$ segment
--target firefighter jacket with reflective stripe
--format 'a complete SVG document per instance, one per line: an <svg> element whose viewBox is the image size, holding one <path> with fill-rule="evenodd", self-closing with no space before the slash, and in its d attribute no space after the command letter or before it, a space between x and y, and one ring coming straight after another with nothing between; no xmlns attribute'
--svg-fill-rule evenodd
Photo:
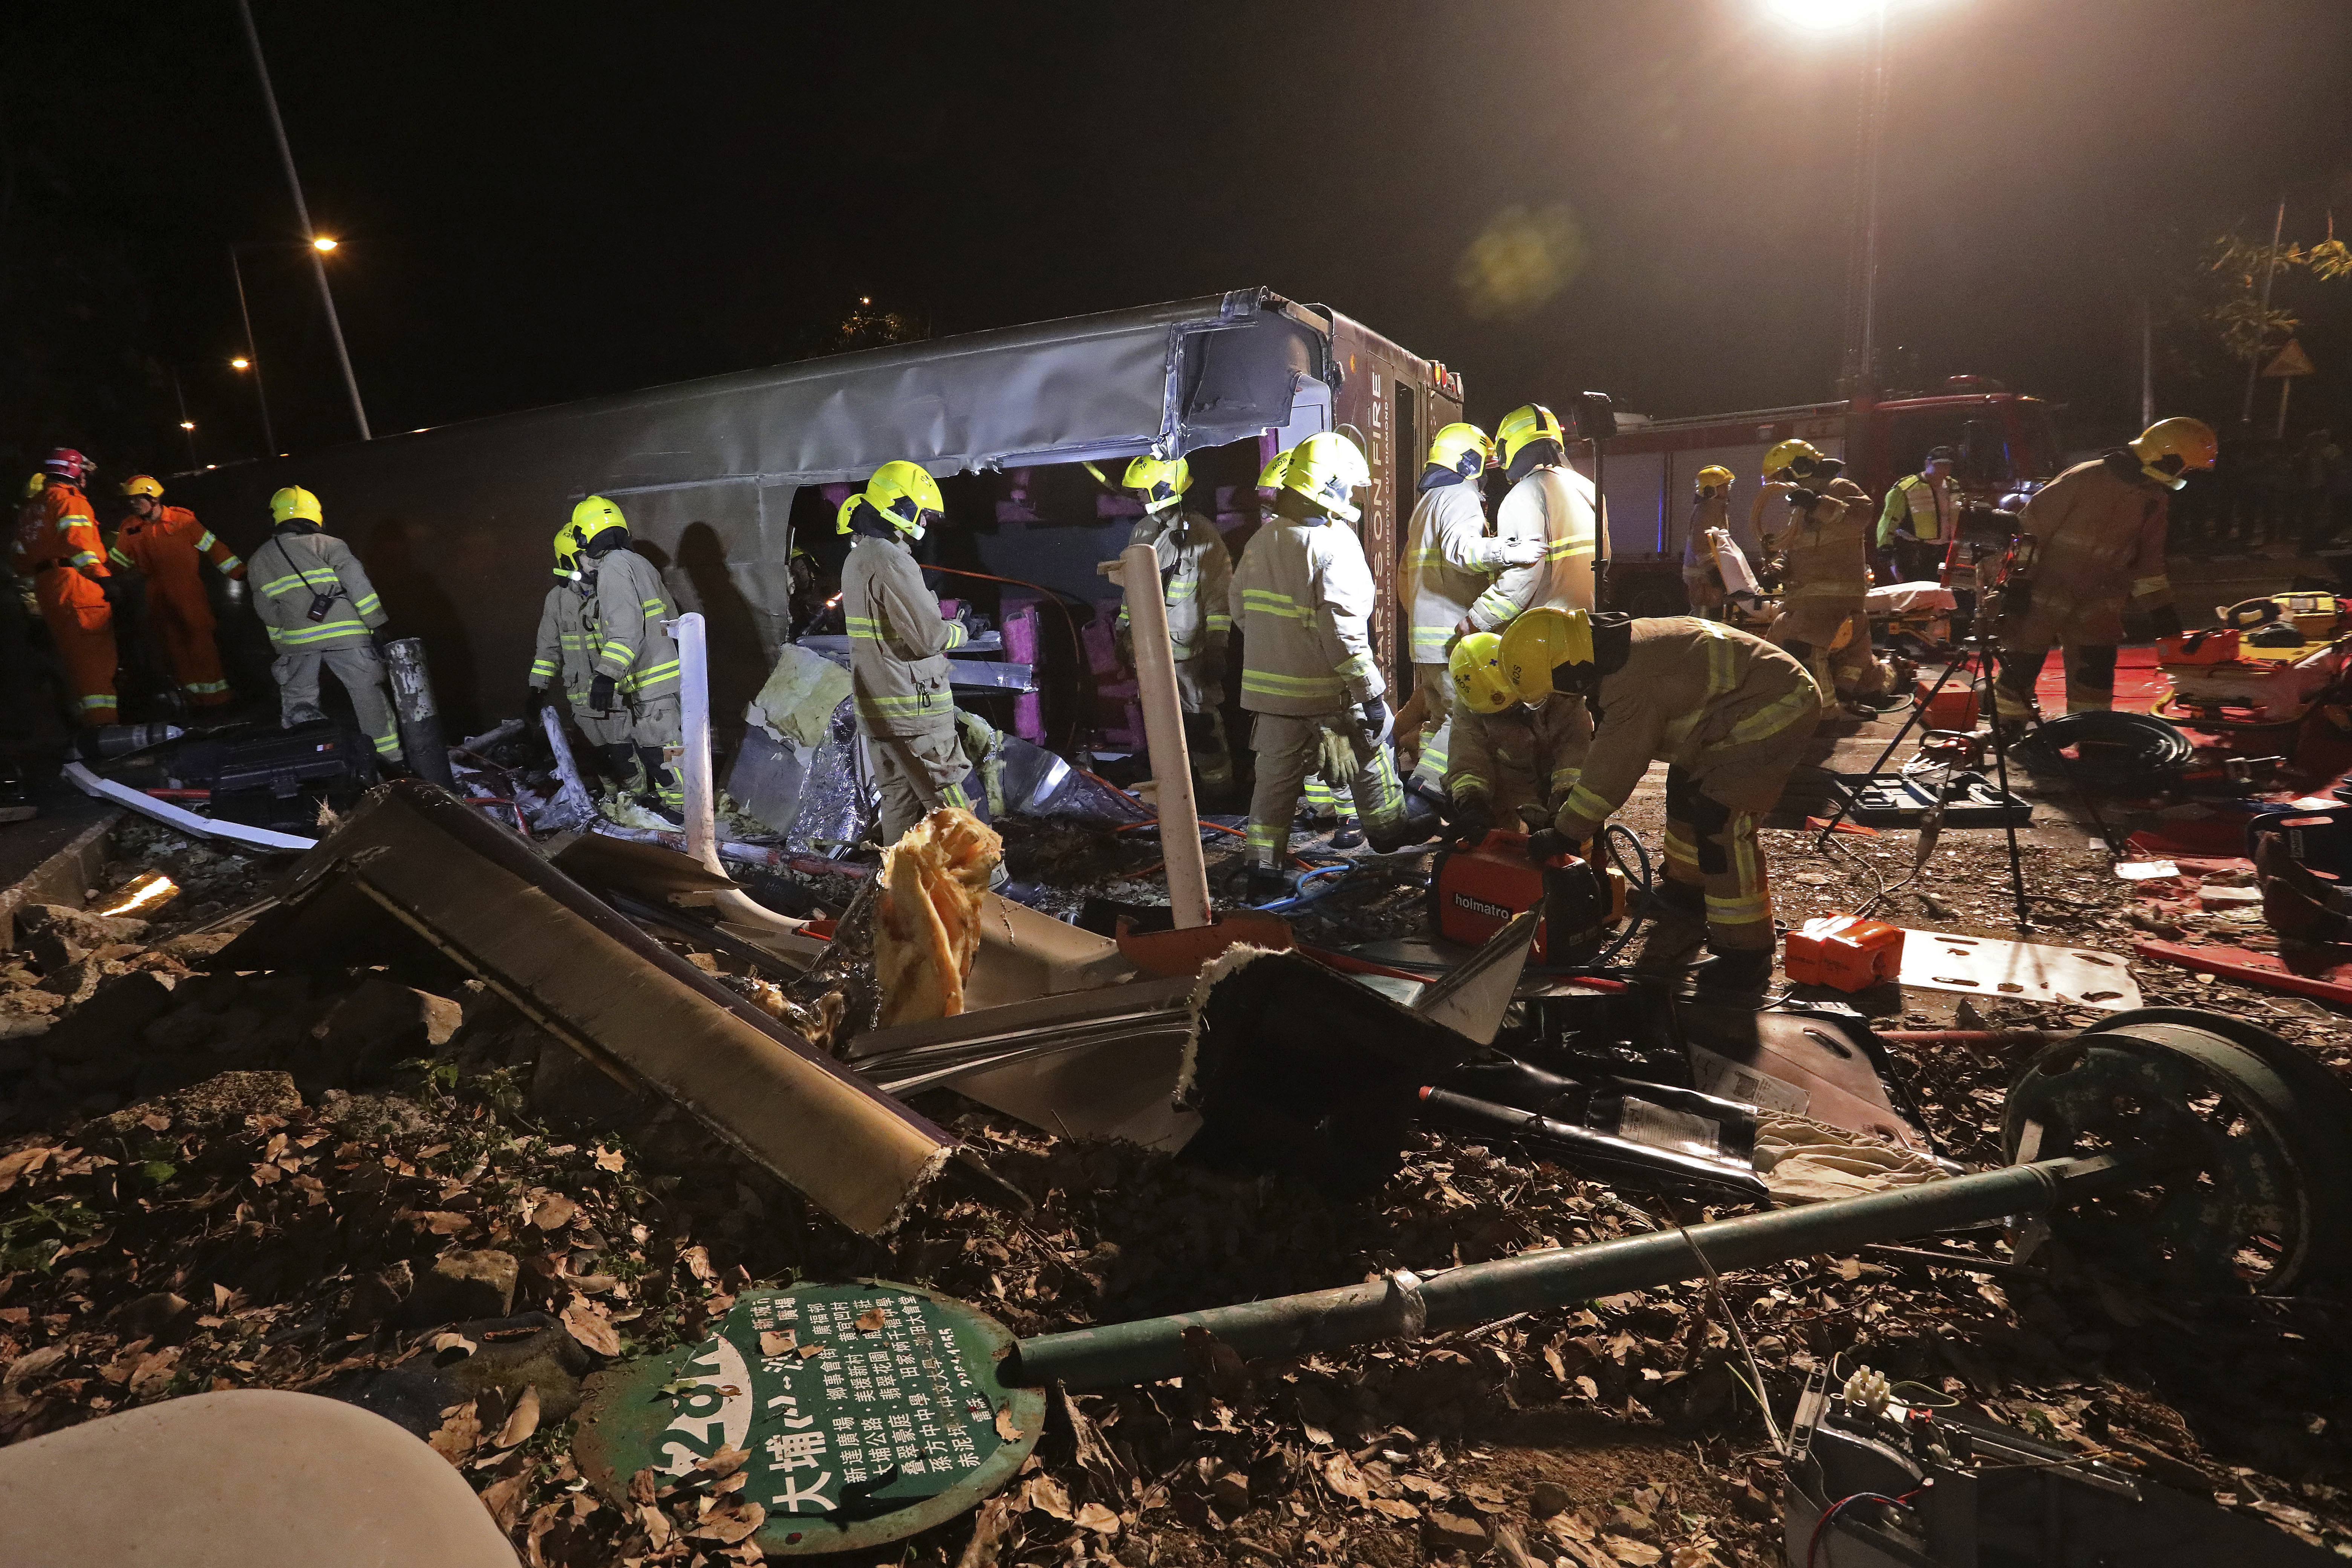
<svg viewBox="0 0 2352 1568"><path fill-rule="evenodd" d="M1225 641L1233 624L1227 606L1232 574L1231 558L1214 524L1205 517L1172 504L1145 516L1135 527L1128 543L1151 545L1157 557L1174 658L1181 662ZM1116 619L1118 626L1128 625L1128 610L1122 604Z"/></svg>
<svg viewBox="0 0 2352 1568"><path fill-rule="evenodd" d="M1398 576L1399 602L1411 619L1411 661L1422 664L1444 664L1456 626L1503 567L1502 541L1488 535L1478 484L1461 479L1421 492L1410 519Z"/></svg>
<svg viewBox="0 0 2352 1568"><path fill-rule="evenodd" d="M88 500L79 489L52 478L42 493L23 510L13 548L13 565L19 575L30 577L52 568L68 568L100 578L110 574L104 560L104 546Z"/></svg>
<svg viewBox="0 0 2352 1568"><path fill-rule="evenodd" d="M944 618L908 548L901 542L861 534L852 545L842 572L842 605L850 639L853 689L860 721L869 735L914 736L930 733L953 717L947 652L965 641L962 624Z"/></svg>
<svg viewBox="0 0 2352 1568"><path fill-rule="evenodd" d="M1531 566L1507 568L1473 605L1468 617L1476 630L1498 631L1528 608L1593 609L1593 563L1597 537L1593 488L1589 480L1565 467L1544 467L1532 469L1514 485L1496 511L1496 534L1500 542L1530 542L1541 543L1545 554Z"/></svg>
<svg viewBox="0 0 2352 1568"><path fill-rule="evenodd" d="M1868 495L1851 481L1841 478L1812 492L1820 498L1804 509L1790 506L1787 523L1773 543L1783 558L1781 579L1784 598L1851 598L1860 604L1869 589L1870 506Z"/></svg>
<svg viewBox="0 0 2352 1568"><path fill-rule="evenodd" d="M2031 586L2032 614L2044 619L2054 616L2085 644L2121 640L2121 609L2127 597L2146 611L2174 602L2167 568L2168 492L2140 476L2137 463L2126 451L2076 465L2055 478L2028 500L2020 528L2035 541L2034 561L2026 574Z"/></svg>
<svg viewBox="0 0 2352 1568"><path fill-rule="evenodd" d="M1796 658L1760 638L1717 622L1693 616L1633 620L1628 657L1621 667L1601 678L1592 695L1596 731L1580 776L1563 805L1556 826L1582 838L1625 803L1654 759L1706 774L1705 753L1765 742L1801 723L1808 734L1818 715L1820 696L1811 677Z"/></svg>
<svg viewBox="0 0 2352 1568"><path fill-rule="evenodd" d="M1876 543L1881 550L1889 547L1899 530L1922 542L1944 542L1957 525L1958 490L1948 479L1939 482L1924 474L1913 474L1899 479L1887 494L1878 526Z"/></svg>
<svg viewBox="0 0 2352 1568"><path fill-rule="evenodd" d="M677 692L680 683L677 647L662 623L676 616L653 563L625 545L603 555L596 563L592 630L597 639L593 647L593 674L614 677L618 691L648 698Z"/></svg>
<svg viewBox="0 0 2352 1568"><path fill-rule="evenodd" d="M1728 538L1730 531L1727 497L1717 495L1695 498L1687 522L1680 573L1685 583L1721 582L1714 552L1706 536L1709 530L1721 529Z"/></svg>
<svg viewBox="0 0 2352 1568"><path fill-rule="evenodd" d="M1456 802L1474 795L1486 797L1496 820L1512 827L1511 815L1523 804L1553 808L1577 785L1592 733L1591 720L1582 701L1557 693L1534 708L1516 702L1499 713L1482 714L1458 704L1454 709L1444 789Z"/></svg>
<svg viewBox="0 0 2352 1568"><path fill-rule="evenodd" d="M339 647L370 642L369 631L383 625L388 617L361 563L344 542L306 523L280 524L256 552L248 568L252 604L273 645L282 650ZM323 598L322 617L313 620L310 612Z"/></svg>
<svg viewBox="0 0 2352 1568"><path fill-rule="evenodd" d="M543 604L534 657L528 685L543 690L552 686L576 705L585 705L596 673L594 650L602 642L595 635L592 600L582 590L593 594L593 578L578 586L567 582L551 588Z"/></svg>
<svg viewBox="0 0 2352 1568"><path fill-rule="evenodd" d="M110 563L140 570L154 584L173 585L200 600L204 595L198 557L210 560L221 574L233 577L245 575L241 560L187 509L160 506L153 516L142 519L134 514L123 521L109 553Z"/></svg>
<svg viewBox="0 0 2352 1568"><path fill-rule="evenodd" d="M1276 515L1251 538L1233 577L1229 607L1244 639L1243 706L1253 711L1290 715L1328 714L1385 693L1385 683L1371 651L1368 629L1377 591L1360 544L1351 529L1336 522L1307 523Z"/></svg>

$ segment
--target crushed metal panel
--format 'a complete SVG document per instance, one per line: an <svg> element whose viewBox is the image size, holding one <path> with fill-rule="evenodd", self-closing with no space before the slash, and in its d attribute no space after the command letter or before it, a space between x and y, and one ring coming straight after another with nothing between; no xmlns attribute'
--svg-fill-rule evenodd
<svg viewBox="0 0 2352 1568"><path fill-rule="evenodd" d="M2141 994L2123 955L2096 951L1906 929L1900 977L1901 985L2009 1000L2061 1003L2112 1012L2140 1007Z"/></svg>
<svg viewBox="0 0 2352 1568"><path fill-rule="evenodd" d="M737 885L727 876L711 870L691 857L659 844L624 839L592 831L550 844L548 858L555 868L590 888L623 890L658 903L677 900L679 896L730 889Z"/></svg>
<svg viewBox="0 0 2352 1568"><path fill-rule="evenodd" d="M1410 1005L1411 1010L1481 1045L1492 1045L1513 1000L1542 918L1539 906L1515 916L1472 956L1442 978L1422 989Z"/></svg>
<svg viewBox="0 0 2352 1568"><path fill-rule="evenodd" d="M215 968L264 968L322 956L306 929L312 902L358 890L590 1060L665 1094L731 1145L852 1228L871 1236L889 1229L910 1199L952 1158L984 1175L977 1158L924 1119L820 1054L790 1030L664 948L537 855L528 845L431 786L405 781L382 789L293 870L277 908L214 958ZM342 964L365 955L338 943Z"/></svg>
<svg viewBox="0 0 2352 1568"><path fill-rule="evenodd" d="M1167 1152L1180 1148L1198 1128L1199 1117L1172 1106L1192 1026L1191 1003L1195 979L1189 974L1122 984L866 1032L854 1038L847 1050L849 1064L894 1095L941 1085L1051 1133L1079 1138L1116 1138Z"/></svg>
<svg viewBox="0 0 2352 1568"><path fill-rule="evenodd" d="M981 942L965 985L965 1011L976 1012L1034 997L1088 989L1132 978L1136 973L1116 941L1085 931L992 892L984 895L976 922Z"/></svg>
<svg viewBox="0 0 2352 1568"><path fill-rule="evenodd" d="M1831 1017L1797 1012L1757 1011L1749 1006L1685 1004L1677 1007L1696 1087L1701 1092L1861 1131L1931 1156L1937 1152L1924 1127L1893 1102L1873 1047Z"/></svg>

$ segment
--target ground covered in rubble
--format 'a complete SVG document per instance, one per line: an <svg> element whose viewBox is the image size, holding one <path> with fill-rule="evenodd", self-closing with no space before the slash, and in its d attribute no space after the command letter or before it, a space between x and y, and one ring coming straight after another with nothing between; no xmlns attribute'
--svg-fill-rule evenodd
<svg viewBox="0 0 2352 1568"><path fill-rule="evenodd" d="M1124 1147L1073 1144L937 1093L919 1102L1033 1200L1031 1212L940 1197L882 1244L852 1237L673 1113L631 1112L588 1126L574 1060L498 1000L467 986L428 996L381 976L205 975L193 968L265 889L250 865L134 826L116 876L160 865L188 889L151 925L104 924L63 910L20 917L32 935L0 984L0 1441L16 1441L131 1405L209 1388L299 1387L354 1397L417 1429L468 1477L531 1564L751 1561L752 1513L718 1471L612 1503L586 1489L568 1454L569 1415L598 1364L699 1338L740 1289L791 1279L880 1275L971 1300L1020 1333L1196 1308L1633 1233L1664 1213L1507 1149L1427 1135L1376 1202L1340 1203L1282 1182L1223 1179ZM1973 1270L1894 1250L1819 1259L1515 1318L1420 1342L1246 1366L1212 1342L1181 1381L1057 1401L1034 1468L982 1511L870 1560L926 1564L1540 1563L1591 1565L1777 1562L1776 1463L1728 1326L1736 1319L1784 1416L1808 1367L1870 1365L1947 1398L2352 1553L2342 1309L2316 1300L2158 1300L2056 1247L2020 1266L1989 1232L1953 1241ZM1999 1160L1999 1113L2016 1059L1955 1047L1909 1053L1903 1066L1936 1131L1961 1160ZM2008 936L1999 837L1948 834L1932 878L1889 902L1902 921ZM1847 908L1909 869L1910 836L1846 838L1821 858L1773 835L1787 917ZM2058 938L2121 948L2132 926L2098 856L2037 849L2026 869ZM2347 1069L2347 1020L2317 1005L2135 965L2147 999L2240 1011ZM1015 874L1130 875L1149 850L1044 837L1016 843ZM1984 1009L1994 1026L2088 1020L2008 1003Z"/></svg>

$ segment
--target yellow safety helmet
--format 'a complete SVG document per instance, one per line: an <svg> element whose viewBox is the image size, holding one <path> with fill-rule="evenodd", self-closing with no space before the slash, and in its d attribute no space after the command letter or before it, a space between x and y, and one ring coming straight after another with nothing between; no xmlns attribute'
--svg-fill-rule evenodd
<svg viewBox="0 0 2352 1568"><path fill-rule="evenodd" d="M1790 437L1775 444L1764 455L1762 465L1763 478L1769 481L1784 469L1792 470L1800 477L1827 458L1823 453L1808 441Z"/></svg>
<svg viewBox="0 0 2352 1568"><path fill-rule="evenodd" d="M837 531L850 533L852 519L858 502L867 503L902 532L919 540L929 521L944 515L944 501L936 479L918 464L899 458L881 465L869 478L864 491L846 500L837 513Z"/></svg>
<svg viewBox="0 0 2352 1568"><path fill-rule="evenodd" d="M163 493L163 488L156 479L145 474L136 474L125 479L120 487L120 493L126 498L143 496L160 500Z"/></svg>
<svg viewBox="0 0 2352 1568"><path fill-rule="evenodd" d="M1452 423L1442 427L1433 435L1426 460L1430 466L1463 472L1463 457L1475 450L1480 456L1480 469L1492 463L1495 456L1495 442L1481 429L1472 423Z"/></svg>
<svg viewBox="0 0 2352 1568"><path fill-rule="evenodd" d="M2189 469L2211 470L2218 457L2218 438L2210 426L2193 417L2175 416L2158 420L2128 444L2148 478L2177 490L2184 486Z"/></svg>
<svg viewBox="0 0 2352 1568"><path fill-rule="evenodd" d="M1192 484L1188 463L1182 458L1164 459L1146 455L1134 458L1126 470L1122 481L1123 487L1142 492L1148 511L1156 511L1178 501Z"/></svg>
<svg viewBox="0 0 2352 1568"><path fill-rule="evenodd" d="M1264 467L1257 479L1255 488L1261 490L1276 490L1282 488L1284 474L1288 463L1290 454L1287 450L1278 453Z"/></svg>
<svg viewBox="0 0 2352 1568"><path fill-rule="evenodd" d="M45 473L37 472L29 477L24 493L25 499L30 499L41 495L45 489L47 477Z"/></svg>
<svg viewBox="0 0 2352 1568"><path fill-rule="evenodd" d="M629 529L620 508L607 498L592 494L577 503L572 512L569 526L576 540L576 547L582 549L608 529L618 528L625 534Z"/></svg>
<svg viewBox="0 0 2352 1568"><path fill-rule="evenodd" d="M1503 639L1494 633L1474 632L1456 639L1448 654L1449 674L1458 700L1474 712L1487 714L1499 713L1517 700L1517 693L1498 664Z"/></svg>
<svg viewBox="0 0 2352 1568"><path fill-rule="evenodd" d="M1310 435L1291 450L1280 479L1281 488L1300 494L1328 514L1351 522L1361 515L1350 499L1354 491L1370 484L1370 471L1366 458L1355 443L1339 432L1325 431Z"/></svg>
<svg viewBox="0 0 2352 1568"><path fill-rule="evenodd" d="M1503 466L1508 467L1522 448L1534 442L1547 440L1565 445L1566 436L1560 421L1549 407L1537 404L1529 404L1513 411L1498 426L1496 433L1496 458Z"/></svg>
<svg viewBox="0 0 2352 1568"><path fill-rule="evenodd" d="M1592 631L1588 613L1580 609L1565 610L1546 606L1528 610L1513 620L1501 636L1496 659L1504 679L1519 701L1540 702L1554 691L1552 670L1560 664L1591 664L1594 657Z"/></svg>
<svg viewBox="0 0 2352 1568"><path fill-rule="evenodd" d="M1730 469L1722 466L1710 464L1700 468L1696 476L1696 485L1700 493L1727 492L1735 481L1735 476Z"/></svg>
<svg viewBox="0 0 2352 1568"><path fill-rule="evenodd" d="M280 524L292 521L308 521L316 524L323 522L320 500L311 492L299 486L290 486L276 490L269 502L274 523Z"/></svg>
<svg viewBox="0 0 2352 1568"><path fill-rule="evenodd" d="M553 542L554 563L552 574L557 580L566 582L576 581L580 575L578 565L579 537L572 523L568 521L555 532Z"/></svg>

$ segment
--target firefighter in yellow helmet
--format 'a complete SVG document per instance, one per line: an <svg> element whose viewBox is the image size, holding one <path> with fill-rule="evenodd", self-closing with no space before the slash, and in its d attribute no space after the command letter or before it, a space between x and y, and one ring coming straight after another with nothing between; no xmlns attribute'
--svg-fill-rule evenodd
<svg viewBox="0 0 2352 1568"><path fill-rule="evenodd" d="M2032 715L2034 687L2053 642L2063 649L2068 712L2100 710L2113 705L2116 649L2123 633L2122 613L2127 599L2143 609L2159 637L2181 629L2167 570L2169 493L2185 484L2188 473L2212 468L2219 446L2211 427L2191 417L2159 420L2129 443L2059 474L2027 502L2021 520L2021 533L2032 541L2032 562L2002 585L1995 639L2001 659L1995 705L2001 719L2014 723Z"/></svg>
<svg viewBox="0 0 2352 1568"><path fill-rule="evenodd" d="M359 560L343 542L323 531L320 499L302 487L285 487L273 493L270 502L274 529L247 563L252 602L277 654L270 671L279 689L283 727L325 719L318 704L322 668L334 673L350 697L355 718L382 761L397 766L404 761L375 635L389 619Z"/></svg>
<svg viewBox="0 0 2352 1568"><path fill-rule="evenodd" d="M1521 613L1538 606L1592 609L1594 603L1594 569L1597 536L1595 497L1591 482L1567 466L1564 428L1551 409L1531 403L1507 415L1496 429L1496 457L1511 487L1496 512L1496 542L1517 561L1517 546L1535 545L1539 552L1534 561L1510 564L1472 605L1459 626L1459 630L1499 632Z"/></svg>
<svg viewBox="0 0 2352 1568"><path fill-rule="evenodd" d="M656 567L630 547L631 532L620 509L607 498L591 494L574 507L571 519L579 571L593 584L589 599L592 673L585 709L598 722L585 726L616 784L643 809L674 825L683 822L682 724L679 655L665 624L677 616Z"/></svg>
<svg viewBox="0 0 2352 1568"><path fill-rule="evenodd" d="M598 579L592 563L583 571L576 531L568 518L553 537L554 581L544 600L529 679L530 706L537 710L551 685L570 707L579 729L606 765L613 762L613 745L629 750L630 715L594 712L589 704L595 674L596 651L601 646L594 605Z"/></svg>
<svg viewBox="0 0 2352 1568"><path fill-rule="evenodd" d="M1729 538L1729 499L1736 478L1728 468L1712 464L1702 467L1695 477L1693 498L1686 528L1681 572L1687 600L1693 613L1712 617L1726 603L1725 583L1716 557L1715 532Z"/></svg>
<svg viewBox="0 0 2352 1568"><path fill-rule="evenodd" d="M187 509L163 504L163 486L152 476L138 473L119 487L132 510L121 525L108 553L111 563L139 574L146 583L144 622L159 642L184 698L191 707L217 707L231 701L231 693L215 639L215 619L199 563L208 560L226 580L231 604L242 602L245 563Z"/></svg>
<svg viewBox="0 0 2352 1568"><path fill-rule="evenodd" d="M1530 567L1541 560L1545 547L1534 539L1507 540L1490 535L1479 480L1494 460L1494 443L1477 426L1456 422L1438 429L1430 445L1396 575L1400 605L1409 619L1410 653L1422 714L1415 773L1435 783L1444 777L1448 763L1448 725L1454 686L1448 673L1448 649L1470 608L1508 567Z"/></svg>
<svg viewBox="0 0 2352 1568"><path fill-rule="evenodd" d="M1770 977L1776 940L1766 866L1757 836L1758 821L1774 807L1818 721L1821 701L1813 679L1790 654L1739 629L1694 616L1642 619L1573 612L1531 612L1505 631L1496 658L1503 674L1522 702L1570 691L1584 697L1599 717L1580 775L1556 813L1550 832L1536 836L1529 851L1538 864L1590 838L1628 799L1653 761L1666 762L1664 907L1694 927L1702 913L1713 960L1699 972L1702 989L1759 992Z"/></svg>
<svg viewBox="0 0 2352 1568"><path fill-rule="evenodd" d="M916 463L896 459L875 470L863 491L842 503L836 527L856 537L842 570L842 607L851 642L853 692L858 725L866 740L880 794L880 834L886 845L895 841L940 806L971 807L964 784L972 769L961 745L946 655L966 640L963 623L943 617L938 599L927 586L910 548L945 511L937 480Z"/></svg>
<svg viewBox="0 0 2352 1568"><path fill-rule="evenodd" d="M1360 515L1353 497L1371 478L1363 454L1345 435L1327 431L1309 436L1279 460L1273 518L1252 537L1234 574L1230 609L1243 637L1242 702L1252 712L1256 775L1248 820L1246 860L1252 899L1276 897L1288 886L1282 868L1303 781L1321 762L1324 727L1342 732L1360 764L1350 787L1373 848L1385 852L1427 837L1428 813L1409 807L1387 743L1391 723L1385 681L1369 636L1376 588L1360 542L1347 525Z"/></svg>
<svg viewBox="0 0 2352 1568"><path fill-rule="evenodd" d="M1227 647L1233 622L1227 610L1233 563L1213 520L1183 503L1192 481L1186 461L1142 456L1132 460L1123 475L1123 487L1138 493L1146 513L1131 532L1129 545L1148 544L1155 551L1160 576L1188 749L1197 780L1203 791L1222 793L1233 786L1232 764L1220 710L1224 701ZM1114 628L1123 654L1132 663L1128 610L1122 604Z"/></svg>
<svg viewBox="0 0 2352 1568"><path fill-rule="evenodd" d="M1449 681L1455 692L1452 738L1444 780L1457 837L1474 847L1496 826L1517 830L1522 807L1538 807L1548 821L1579 783L1592 737L1592 723L1584 701L1550 691L1525 700L1505 676L1500 664L1502 638L1491 633L1474 633L1458 639L1449 654Z"/></svg>
<svg viewBox="0 0 2352 1568"><path fill-rule="evenodd" d="M1764 481L1787 503L1785 523L1766 537L1780 559L1781 611L1769 627L1769 638L1810 668L1826 702L1834 703L1842 688L1853 697L1881 695L1887 674L1874 658L1866 605L1871 579L1869 557L1876 512L1864 490L1843 476L1843 464L1800 439L1779 442L1763 458Z"/></svg>

